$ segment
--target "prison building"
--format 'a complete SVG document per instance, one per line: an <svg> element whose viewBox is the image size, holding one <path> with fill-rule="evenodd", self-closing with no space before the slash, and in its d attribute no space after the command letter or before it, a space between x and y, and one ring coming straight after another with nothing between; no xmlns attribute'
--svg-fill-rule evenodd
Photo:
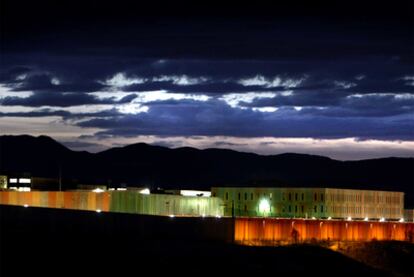
<svg viewBox="0 0 414 277"><path fill-rule="evenodd" d="M404 216L404 192L344 189L320 188L274 188L240 187L212 187L212 196L218 197L223 200L223 210L225 216L246 217L263 217L300 218L339 219L380 220L401 220Z"/></svg>
<svg viewBox="0 0 414 277"><path fill-rule="evenodd" d="M405 209L404 212L404 220L408 222L414 222L414 209Z"/></svg>

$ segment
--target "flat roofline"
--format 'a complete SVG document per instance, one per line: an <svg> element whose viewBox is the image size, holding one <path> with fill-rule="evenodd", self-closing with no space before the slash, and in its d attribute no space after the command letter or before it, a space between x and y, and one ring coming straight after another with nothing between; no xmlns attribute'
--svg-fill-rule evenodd
<svg viewBox="0 0 414 277"><path fill-rule="evenodd" d="M326 190L324 189L337 190L352 190L356 191L381 192L386 192L401 193L405 193L401 191L395 191L368 189L360 189L346 188L342 188L322 187L245 187L225 186L221 186L219 187L211 187L211 189L216 188L238 189L306 189L310 190L315 189Z"/></svg>

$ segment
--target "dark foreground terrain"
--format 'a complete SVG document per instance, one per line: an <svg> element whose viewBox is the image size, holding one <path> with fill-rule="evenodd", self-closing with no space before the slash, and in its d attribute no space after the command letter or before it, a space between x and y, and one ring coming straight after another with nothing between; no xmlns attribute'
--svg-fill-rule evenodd
<svg viewBox="0 0 414 277"><path fill-rule="evenodd" d="M85 276L114 275L112 276L151 274L165 274L196 275L213 274L221 277L222 273L255 276L285 274L292 276L412 276L413 272L409 270L413 252L405 254L403 270L392 271L392 266L385 269L377 269L342 254L320 246L312 245L296 245L280 247L252 247L236 245L226 240L227 235L220 237L215 234L220 226L231 228L229 221L217 222L200 219L186 219L158 217L145 217L134 215L119 215L89 212L0 206L1 240L0 264L1 272L0 276ZM212 229L210 234L204 230L208 225Z"/></svg>

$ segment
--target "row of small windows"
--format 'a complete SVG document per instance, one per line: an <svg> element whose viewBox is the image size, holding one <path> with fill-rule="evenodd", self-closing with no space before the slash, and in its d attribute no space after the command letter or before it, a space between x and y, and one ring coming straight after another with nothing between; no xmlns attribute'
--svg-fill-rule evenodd
<svg viewBox="0 0 414 277"><path fill-rule="evenodd" d="M298 193L294 193L295 202L299 200L299 195ZM303 193L300 194L300 198L303 202L305 199L305 194ZM249 197L248 198L248 193L244 193L244 200L247 201ZM225 194L225 200L228 200L229 198L229 194L227 191ZM291 201L292 201L292 193L289 193L288 196L288 200ZM324 194L320 194L320 201L324 201ZM250 200L253 200L254 198L254 193L250 193ZM318 199L316 192L314 195L314 201L317 201ZM285 201L285 193L282 193L282 200ZM238 200L241 200L241 194L239 191L238 196ZM270 193L269 196L270 200L272 200L272 193ZM264 194L263 192L263 196L266 196L265 192ZM258 198L260 195L261 194L258 194Z"/></svg>
<svg viewBox="0 0 414 277"><path fill-rule="evenodd" d="M342 202L346 201L357 202L361 202L364 198L364 202L378 203L399 204L401 203L401 198L398 196L369 195L349 194L328 194L327 197L330 201L335 202ZM288 193L288 201L292 201L293 199L296 201L305 201L305 193ZM313 201L324 201L324 194L322 193L318 195L318 193L313 193ZM250 200L254 200L254 193L249 193L245 192L243 197L245 201ZM263 192L263 197L269 197L272 201L272 193L267 194ZM239 192L236 199L241 200L242 198L242 193ZM225 200L229 200L229 194L227 191L225 194ZM286 200L285 193L282 193L282 201ZM257 194L257 198L259 198L261 194Z"/></svg>
<svg viewBox="0 0 414 277"><path fill-rule="evenodd" d="M244 200L247 201L249 197L248 196L249 194L248 193L244 193ZM229 199L229 195L227 191L225 194L225 200L228 200ZM254 193L250 193L250 200L253 200L254 198ZM241 194L239 191L238 196L238 200L241 200ZM272 193L270 193L269 196L270 200L272 200ZM267 196L264 192L263 195L265 197ZM260 197L259 195L258 193L258 197Z"/></svg>
<svg viewBox="0 0 414 277"><path fill-rule="evenodd" d="M295 205L293 208L290 204L288 207L287 205L287 211L291 214L294 209L294 213L299 213L297 212L305 213L305 209L304 205L298 206L299 205ZM326 212L323 205L321 205L319 211L320 213ZM313 208L313 212L316 213L318 212L318 207L316 204ZM247 209L247 205L244 205L244 211L247 212L248 208ZM285 208L283 206L282 208L282 212L285 212ZM272 211L272 207L270 207L270 211ZM240 210L240 206L238 206L239 208Z"/></svg>
<svg viewBox="0 0 414 277"><path fill-rule="evenodd" d="M302 204L300 207L300 212L303 213L305 212L305 208ZM318 207L316 204L313 208L313 212L316 213L318 212ZM320 211L322 214L324 211L324 206L322 205L321 204L319 212ZM294 212L297 213L298 213L298 207L296 204L294 207ZM291 213L292 211L292 207L290 204L288 207L288 212ZM284 208L283 207L283 212L285 212Z"/></svg>
<svg viewBox="0 0 414 277"><path fill-rule="evenodd" d="M366 195L356 194L347 194L342 193L338 194L332 194L328 195L330 199L333 203L335 201L340 202L349 201L358 202L362 202L364 199L364 202L379 203L396 204L400 204L402 199L400 196L391 196L364 194Z"/></svg>

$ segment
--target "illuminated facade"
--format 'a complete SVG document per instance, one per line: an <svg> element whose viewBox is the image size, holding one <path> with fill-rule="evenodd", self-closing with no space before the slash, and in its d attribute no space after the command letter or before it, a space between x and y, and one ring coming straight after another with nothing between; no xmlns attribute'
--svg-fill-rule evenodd
<svg viewBox="0 0 414 277"><path fill-rule="evenodd" d="M125 191L106 191L98 188L91 191L67 191L63 192L57 191L33 191L29 192L13 191L0 191L0 204L9 205L17 205L27 207L35 207L56 208L82 210L105 212L113 212L170 216L202 216L219 217L223 216L222 211L222 200L216 197L199 197L163 194L150 194L148 189Z"/></svg>
<svg viewBox="0 0 414 277"><path fill-rule="evenodd" d="M214 187L211 194L223 200L225 216L270 217L295 218L321 218L330 219L389 220L400 220L404 215L404 193L399 192L364 190L339 189L323 188L269 188L235 187Z"/></svg>
<svg viewBox="0 0 414 277"><path fill-rule="evenodd" d="M235 228L234 239L236 243L251 245L274 245L286 243L296 243L318 241L360 241L383 240L394 240L414 242L414 223L399 222L359 221L335 220L320 220L298 219L262 218L252 218L245 217L241 218L235 218Z"/></svg>
<svg viewBox="0 0 414 277"><path fill-rule="evenodd" d="M8 177L4 175L0 175L0 189L7 189L8 185L7 178Z"/></svg>

